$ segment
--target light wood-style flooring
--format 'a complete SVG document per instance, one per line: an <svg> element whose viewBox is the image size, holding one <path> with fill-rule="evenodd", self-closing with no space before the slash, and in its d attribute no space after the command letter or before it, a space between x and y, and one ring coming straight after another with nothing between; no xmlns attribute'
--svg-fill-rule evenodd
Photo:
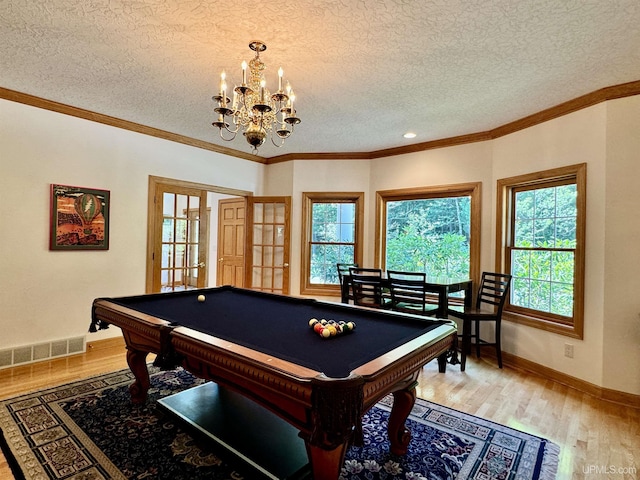
<svg viewBox="0 0 640 480"><path fill-rule="evenodd" d="M557 479L587 479L638 480L640 467L640 410L597 399L581 392L533 374L509 368L498 369L491 359L477 359L469 357L466 372L460 372L459 367L448 366L447 374L439 374L435 360L425 367L418 388L419 397L549 439L561 446L560 464ZM24 393L77 380L99 374L127 368L124 345L120 338L88 344L87 353L81 355L24 366L0 370L0 400ZM13 479L5 458L0 455L0 479Z"/></svg>

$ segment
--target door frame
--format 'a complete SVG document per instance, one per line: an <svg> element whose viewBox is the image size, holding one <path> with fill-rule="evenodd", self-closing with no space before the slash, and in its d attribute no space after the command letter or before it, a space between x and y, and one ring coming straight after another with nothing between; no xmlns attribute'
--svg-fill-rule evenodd
<svg viewBox="0 0 640 480"><path fill-rule="evenodd" d="M159 185L166 185L172 187L182 187L199 189L209 192L248 198L253 196L253 192L225 187L181 180L163 177L149 175L148 191L147 220L147 245L145 293L152 293L153 283L153 272L154 262L153 258L154 248L154 235L156 231L155 205L156 201L155 197L156 187Z"/></svg>

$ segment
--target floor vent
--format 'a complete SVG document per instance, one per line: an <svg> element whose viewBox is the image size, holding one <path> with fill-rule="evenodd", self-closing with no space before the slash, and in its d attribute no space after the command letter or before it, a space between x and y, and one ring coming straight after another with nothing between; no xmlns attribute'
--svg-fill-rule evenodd
<svg viewBox="0 0 640 480"><path fill-rule="evenodd" d="M86 337L78 337L31 345L17 347L9 349L0 350L0 369L25 364L85 352L86 350Z"/></svg>

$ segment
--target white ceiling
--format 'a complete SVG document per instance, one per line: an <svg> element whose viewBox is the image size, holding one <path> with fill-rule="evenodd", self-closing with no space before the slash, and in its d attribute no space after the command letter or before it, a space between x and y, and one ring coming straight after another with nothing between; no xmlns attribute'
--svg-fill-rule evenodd
<svg viewBox="0 0 640 480"><path fill-rule="evenodd" d="M241 60L251 60L250 40L263 40L269 48L260 56L268 67L267 80L273 85L280 65L296 92L298 115L303 121L280 150L267 143L259 151L264 158L287 153L366 152L489 130L604 87L640 80L640 0L295 0L291 1L121 0L4 0L0 1L0 86L54 101L248 152L252 149L240 136L232 143L223 142L210 124L214 119L212 96L218 88L220 71L226 70L230 86L241 80ZM409 129L418 135L410 142L401 137Z"/></svg>

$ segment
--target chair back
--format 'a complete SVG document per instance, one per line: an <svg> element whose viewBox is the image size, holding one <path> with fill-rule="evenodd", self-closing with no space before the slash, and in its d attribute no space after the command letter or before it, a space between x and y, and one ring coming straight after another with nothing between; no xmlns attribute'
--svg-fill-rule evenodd
<svg viewBox="0 0 640 480"><path fill-rule="evenodd" d="M353 267L358 267L358 263L336 263L339 280L339 282L342 286L343 277L350 274L349 269Z"/></svg>
<svg viewBox="0 0 640 480"><path fill-rule="evenodd" d="M512 275L506 274L487 272L483 272L476 300L476 308L480 309L483 304L493 306L498 317L501 315L511 284Z"/></svg>
<svg viewBox="0 0 640 480"><path fill-rule="evenodd" d="M391 309L399 311L420 314L426 313L427 309L426 294L426 274L418 272L407 272L388 270L387 275L391 298ZM432 312L435 307L430 309Z"/></svg>
<svg viewBox="0 0 640 480"><path fill-rule="evenodd" d="M373 268L350 267L349 271L354 305L371 307L372 308L382 308L383 304L382 293L382 270Z"/></svg>

